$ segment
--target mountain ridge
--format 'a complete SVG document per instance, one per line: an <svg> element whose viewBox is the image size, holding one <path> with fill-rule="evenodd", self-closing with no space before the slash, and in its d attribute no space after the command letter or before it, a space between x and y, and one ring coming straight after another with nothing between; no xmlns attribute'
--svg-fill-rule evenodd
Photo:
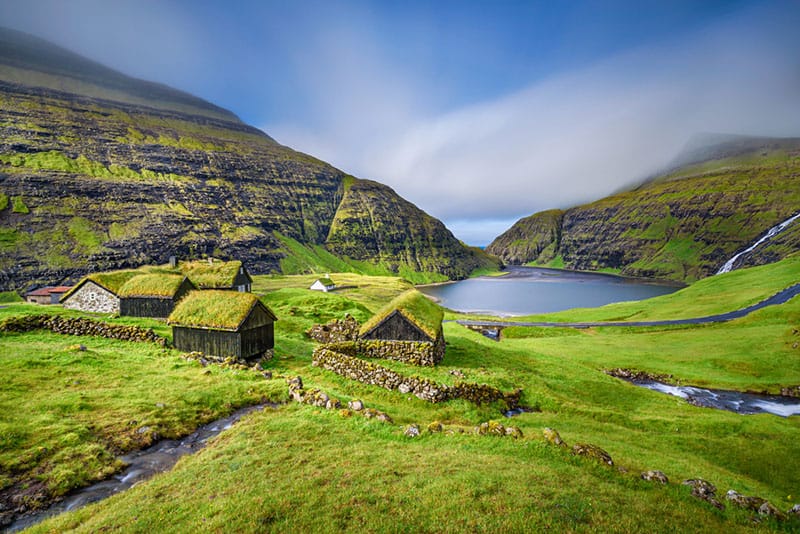
<svg viewBox="0 0 800 534"><path fill-rule="evenodd" d="M260 130L241 122L233 113L218 114L215 106L193 96L188 109L178 92L157 84L168 95L154 106L117 97L119 92L80 94L52 87L27 85L16 67L0 71L0 289L19 289L31 283L60 283L73 280L89 271L165 262L170 255L185 257L212 256L242 259L254 273L281 271L287 264L300 271L314 268L300 261L284 261L298 252L278 236L284 236L309 250L321 246L340 260L343 267L358 271L364 261L385 273L412 272L422 281L466 277L475 269L491 265L491 259L464 246L442 224L403 199L388 187L369 186L320 160L280 144ZM346 255L359 249L337 250L348 233L328 236L348 188L368 191L362 202L394 207L381 211L381 227L397 229L379 234L367 229L373 221L357 217L348 222L349 234L365 236L387 253L376 259L365 248L356 258ZM0 63L9 56L0 37ZM120 74L119 80L130 80L137 92L141 82ZM27 55L37 52L43 41L37 39ZM61 53L58 47L48 58ZM98 64L85 60L92 69Z"/></svg>
<svg viewBox="0 0 800 534"><path fill-rule="evenodd" d="M685 151L681 157L684 163L629 190L565 210L557 231L541 227L542 214L536 214L519 220L485 249L509 263L553 266L581 270L604 270L632 276L669 279L689 282L714 274L725 261L754 241L769 229L800 210L800 138L762 138L738 136L722 143ZM755 265L775 261L800 249L800 228L794 225L743 260L742 265ZM558 242L550 235L560 235Z"/></svg>

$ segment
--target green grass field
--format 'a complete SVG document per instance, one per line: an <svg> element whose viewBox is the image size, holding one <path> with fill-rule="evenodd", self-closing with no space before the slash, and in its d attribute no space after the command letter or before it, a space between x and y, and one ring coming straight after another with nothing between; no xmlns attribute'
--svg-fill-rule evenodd
<svg viewBox="0 0 800 534"><path fill-rule="evenodd" d="M182 458L174 468L119 495L35 526L32 532L93 531L308 531L447 532L559 530L570 532L798 531L800 520L752 522L753 514L728 506L723 512L690 496L681 480L702 477L717 485L720 500L728 489L766 498L784 511L800 500L799 417L751 416L692 406L682 400L634 386L603 373L608 368L623 367L668 374L687 383L732 389L778 391L781 386L800 385L800 298L725 324L678 328L508 329L499 344L451 322L443 326L448 345L444 361L436 368L422 370L394 362L380 364L452 384L451 370L462 370L466 381L524 390L522 403L537 410L512 419L525 435L519 440L463 433L402 436L405 425L440 421L448 428L470 428L489 419L505 422L499 404L476 406L461 400L434 405L403 394L356 383L310 365L314 345L303 333L310 326L350 313L361 322L409 285L400 279L331 273L335 283L349 288L327 294L308 291L312 276L256 277L254 288L277 314L275 358L266 365L276 378L267 381L255 373L208 367L181 359L176 352L147 345L39 333L0 335L0 369L9 380L3 387L3 414L30 397L32 408L3 418L3 438L0 454L4 474L24 459L34 466L40 447L65 449L51 464L55 474L41 477L60 491L117 468L107 435L124 435L133 419L164 436L185 432L203 421L261 397L285 398L285 377L301 374L307 387L318 387L343 401L357 399L392 416L393 424L295 404L249 415L197 454ZM794 257L780 263L712 278L653 301L558 314L561 318L614 317L627 313L635 319L717 313L761 300L800 278L800 262ZM616 466L607 467L546 443L541 434L544 427L556 428L567 443L592 443L610 452ZM659 468L671 478L667 487L641 481L640 472ZM8 304L0 317L43 310L30 305ZM89 347L85 353L68 348L77 342Z"/></svg>

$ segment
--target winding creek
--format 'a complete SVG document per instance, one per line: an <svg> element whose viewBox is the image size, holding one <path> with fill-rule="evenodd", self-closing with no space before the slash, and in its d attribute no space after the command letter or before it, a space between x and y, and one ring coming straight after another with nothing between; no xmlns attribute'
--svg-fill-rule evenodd
<svg viewBox="0 0 800 534"><path fill-rule="evenodd" d="M726 410L745 415L767 413L784 417L795 415L800 415L800 399L791 397L745 393L724 390L708 389L690 386L676 386L653 380L632 379L627 381L635 385L684 399L692 405Z"/></svg>
<svg viewBox="0 0 800 534"><path fill-rule="evenodd" d="M64 512L78 509L88 504L101 500L128 489L158 473L171 469L181 457L198 452L206 445L207 441L230 427L247 414L278 405L269 403L242 408L223 418L202 426L190 435L178 440L163 439L149 448L133 452L119 458L128 466L124 471L109 478L73 492L60 501L55 503L45 510L17 518L6 531L16 532L32 526L48 518Z"/></svg>

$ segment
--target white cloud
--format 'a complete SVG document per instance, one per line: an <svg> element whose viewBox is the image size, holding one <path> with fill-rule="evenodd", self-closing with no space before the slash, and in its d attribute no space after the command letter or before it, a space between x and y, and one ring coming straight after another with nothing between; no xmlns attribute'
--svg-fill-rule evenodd
<svg viewBox="0 0 800 534"><path fill-rule="evenodd" d="M359 176L382 181L425 210L451 224L462 239L483 244L499 233L495 224L464 224L468 220L507 220L545 209L568 206L597 199L664 168L692 135L700 131L760 135L800 135L800 74L798 14L752 10L683 41L634 51L577 71L561 74L496 99L436 115L424 109L424 82L384 63L374 46L357 38L320 43L327 68L317 77L328 81L318 86L320 122L303 128L296 125L271 125L264 128L281 142L313 154Z"/></svg>

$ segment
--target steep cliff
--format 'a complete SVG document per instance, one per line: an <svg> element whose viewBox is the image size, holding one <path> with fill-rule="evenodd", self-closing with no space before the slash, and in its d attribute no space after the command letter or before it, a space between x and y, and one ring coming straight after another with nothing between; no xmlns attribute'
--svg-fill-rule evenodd
<svg viewBox="0 0 800 534"><path fill-rule="evenodd" d="M421 272L420 279L467 276L471 270L491 264L487 258L463 246L442 224L381 185L352 178L323 162L279 144L266 134L239 121L233 114L190 95L156 84L132 79L34 37L3 29L0 33L0 289L17 289L33 283L57 283L72 280L92 270L117 268L164 261L170 256L193 257L206 255L243 260L254 273L276 271L299 250L286 242L308 249L322 248L355 271L359 260L397 271ZM357 213L349 207L355 197L360 207Z"/></svg>
<svg viewBox="0 0 800 534"><path fill-rule="evenodd" d="M715 145L692 149L683 155L674 169L632 190L564 211L558 230L542 223L553 219L547 212L523 219L495 240L486 250L509 263L548 265L584 270L611 270L627 275L692 281L715 273L726 260L756 240L773 226L800 211L800 139L734 138ZM800 229L798 224L743 259L742 265L752 265L776 260L800 249Z"/></svg>

